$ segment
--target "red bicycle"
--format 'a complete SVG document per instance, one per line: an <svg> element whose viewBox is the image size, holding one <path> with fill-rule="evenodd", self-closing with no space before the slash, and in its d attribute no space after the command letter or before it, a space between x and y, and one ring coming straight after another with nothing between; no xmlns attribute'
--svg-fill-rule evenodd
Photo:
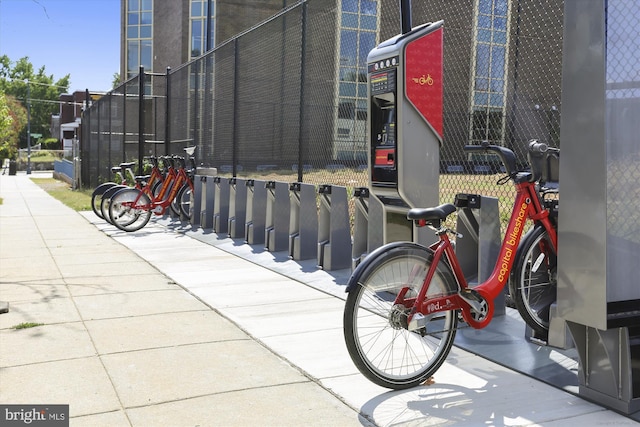
<svg viewBox="0 0 640 427"><path fill-rule="evenodd" d="M100 194L96 201L91 200L97 215L109 223L113 224L109 212L109 208L112 197L120 190L134 187L150 194L155 192L156 194L167 174L167 168L165 163L161 169L159 162L163 159L152 156L143 158L151 165L151 174L143 176L132 175L132 180L123 183L119 185L113 183ZM100 187L94 191L95 195Z"/></svg>
<svg viewBox="0 0 640 427"><path fill-rule="evenodd" d="M528 155L533 171L517 172L515 154L507 148L493 145L465 146L465 152L497 153L509 174L498 183L514 182L516 193L514 205L494 270L487 280L471 288L465 278L449 235L461 236L444 226L445 219L456 210L455 204L444 204L436 207L410 209L406 217L420 227L429 226L439 239L429 247L409 242L390 243L372 252L353 272L347 286L348 295L344 311L344 336L350 356L362 374L378 385L393 389L405 389L421 384L430 378L444 362L453 344L459 317L471 327L481 330L491 322L494 312L494 300L512 278L512 292L517 289L521 304L516 307L528 323L534 317L548 321L548 307L555 299L555 275L557 244L556 226L550 203L545 202L538 159L553 150L538 141L530 141ZM519 247L527 219L534 221L534 228L528 234L526 247ZM512 275L514 263L519 274ZM542 299L547 308L539 306Z"/></svg>
<svg viewBox="0 0 640 427"><path fill-rule="evenodd" d="M189 198L193 189L193 168L188 170L186 166L185 157L172 156L163 158L168 164L167 173L161 186L157 191L150 191L149 187L137 188L124 188L114 194L110 199L108 210L111 223L121 230L131 232L143 228L149 221L152 213L161 216L165 214L167 208L171 208L178 214L186 208L188 211L188 203L182 199ZM184 149L191 155L195 147ZM190 162L194 162L192 156Z"/></svg>

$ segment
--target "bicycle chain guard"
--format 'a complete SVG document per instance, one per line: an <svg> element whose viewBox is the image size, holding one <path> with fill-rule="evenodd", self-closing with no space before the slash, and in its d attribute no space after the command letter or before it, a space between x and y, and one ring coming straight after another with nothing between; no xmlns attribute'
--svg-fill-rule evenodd
<svg viewBox="0 0 640 427"><path fill-rule="evenodd" d="M494 305L492 299L485 295L482 290L478 291L468 288L459 293L460 298L468 303L461 309L464 321L474 328L477 329L481 329L487 326L493 318L494 310Z"/></svg>

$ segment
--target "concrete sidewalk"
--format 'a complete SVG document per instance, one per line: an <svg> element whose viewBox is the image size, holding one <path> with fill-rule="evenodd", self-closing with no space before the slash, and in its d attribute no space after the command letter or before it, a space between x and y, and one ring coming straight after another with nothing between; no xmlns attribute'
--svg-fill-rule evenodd
<svg viewBox="0 0 640 427"><path fill-rule="evenodd" d="M138 426L316 425L329 426L370 425L545 425L637 425L636 421L455 347L436 377L436 385L394 393L373 385L358 373L347 353L342 335L343 288L323 272L289 260L281 254L253 253L252 261L231 252L255 252L255 248L204 231L186 232L165 220L153 221L137 233L124 233L100 220L91 212L77 214L49 196L24 175L0 177L0 285L0 301L10 301L10 312L0 315L0 404L70 404L71 425ZM262 258L297 271L305 280L289 278L260 262ZM38 327L18 330L11 328L23 322L44 323Z"/></svg>
<svg viewBox="0 0 640 427"><path fill-rule="evenodd" d="M71 425L85 426L290 425L362 425L358 413L301 371L265 347L150 264L47 194L24 175L0 178L0 284L0 301L10 301L10 312L0 315L0 404L70 404ZM226 268L228 275L237 276L229 267L247 271L237 257L218 250L214 255L216 265ZM187 260L176 242L171 255L174 260ZM42 326L18 330L12 327L25 322L42 323ZM268 271L264 280L287 283ZM159 252L167 248L166 243L155 243ZM257 267L254 272L259 276L263 271Z"/></svg>

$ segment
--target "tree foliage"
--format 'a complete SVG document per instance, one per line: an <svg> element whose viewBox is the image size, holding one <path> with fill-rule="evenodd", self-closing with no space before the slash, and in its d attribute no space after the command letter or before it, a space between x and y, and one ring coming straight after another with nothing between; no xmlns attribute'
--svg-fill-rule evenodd
<svg viewBox="0 0 640 427"><path fill-rule="evenodd" d="M28 57L23 57L13 64L6 54L0 57L0 93L13 97L22 105L26 111L28 101L30 106L30 123L31 133L42 134L44 138L50 136L51 115L59 112L59 96L68 91L70 77L69 73L61 79L55 80L53 75L46 75L45 65L35 71ZM19 132L19 147L26 147L27 136L26 125L26 120Z"/></svg>
<svg viewBox="0 0 640 427"><path fill-rule="evenodd" d="M27 113L24 107L13 97L5 94L0 91L0 159L9 158L14 158L17 152L19 137L21 132L27 124Z"/></svg>

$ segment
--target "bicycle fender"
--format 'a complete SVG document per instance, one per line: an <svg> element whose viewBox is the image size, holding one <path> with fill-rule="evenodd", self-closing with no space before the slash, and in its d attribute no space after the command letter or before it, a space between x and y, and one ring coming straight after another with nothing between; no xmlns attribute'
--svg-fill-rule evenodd
<svg viewBox="0 0 640 427"><path fill-rule="evenodd" d="M365 270L371 267L377 262L377 258L383 253L396 247L403 246L411 246L429 251L429 249L422 245L411 242L392 242L376 249L365 257L352 273L346 286L345 292L349 293L353 288L357 286L357 277L360 277Z"/></svg>

